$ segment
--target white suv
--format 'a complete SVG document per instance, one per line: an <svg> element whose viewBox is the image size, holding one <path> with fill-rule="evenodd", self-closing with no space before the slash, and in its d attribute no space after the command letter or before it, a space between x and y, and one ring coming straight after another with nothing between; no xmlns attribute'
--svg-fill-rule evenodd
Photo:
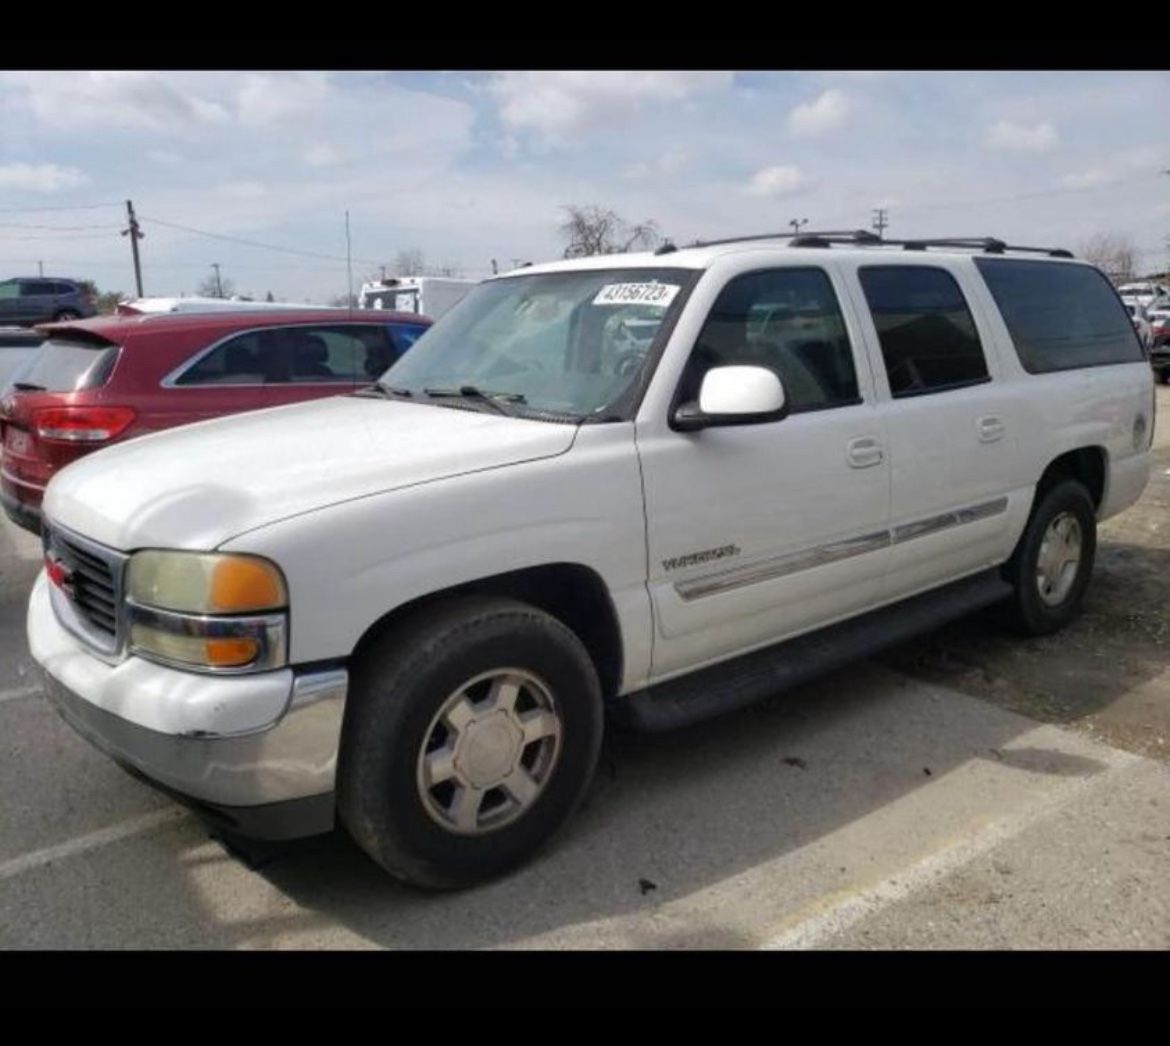
<svg viewBox="0 0 1170 1046"><path fill-rule="evenodd" d="M520 863L565 820L588 788L608 713L647 729L663 729L743 706L843 662L992 602L1025 634L1058 630L1078 612L1093 566L1097 522L1133 504L1146 485L1154 408L1152 376L1125 311L1102 273L1062 252L1009 247L997 241L875 242L862 233L759 238L527 267L477 286L372 388L350 395L211 421L122 444L68 466L50 483L44 503L46 566L31 595L27 634L51 699L69 723L116 759L236 832L276 838L327 831L338 816L371 857L396 876L431 887L462 886Z"/></svg>

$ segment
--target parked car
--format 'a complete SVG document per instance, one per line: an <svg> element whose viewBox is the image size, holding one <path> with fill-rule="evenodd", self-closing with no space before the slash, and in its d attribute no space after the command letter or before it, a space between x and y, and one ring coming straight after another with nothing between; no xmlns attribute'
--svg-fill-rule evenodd
<svg viewBox="0 0 1170 1046"><path fill-rule="evenodd" d="M1063 253L1004 246L803 234L786 245L781 237L555 262L484 281L369 390L166 432L75 463L54 478L45 496L46 565L29 598L28 639L51 701L81 735L231 832L281 838L329 830L338 816L365 852L395 876L432 888L459 887L515 867L564 822L589 788L608 714L652 731L689 723L768 697L792 684L993 602L1023 635L1052 634L1078 615L1093 568L1097 524L1136 502L1147 482L1155 400L1150 370L1120 301L1102 272ZM631 367L629 321L658 320Z"/></svg>
<svg viewBox="0 0 1170 1046"><path fill-rule="evenodd" d="M1150 361L1154 372L1162 383L1170 384L1170 306L1149 310L1148 315L1151 328L1152 342L1150 350Z"/></svg>
<svg viewBox="0 0 1170 1046"><path fill-rule="evenodd" d="M88 290L78 281L53 277L19 277L0 281L0 325L32 326L49 321L61 321L78 319L95 315L96 307Z"/></svg>
<svg viewBox="0 0 1170 1046"><path fill-rule="evenodd" d="M1164 285L1153 281L1141 281L1125 284L1118 288L1118 294L1126 304L1138 304L1148 308L1158 305L1170 304L1170 289Z"/></svg>
<svg viewBox="0 0 1170 1046"><path fill-rule="evenodd" d="M229 414L342 393L373 382L430 324L429 318L395 313L353 314L287 308L280 312L238 310L205 314L106 317L42 327L47 340L14 378L0 402L3 454L0 460L0 500L10 519L38 533L40 506L46 484L59 469L92 451L151 432Z"/></svg>
<svg viewBox="0 0 1170 1046"><path fill-rule="evenodd" d="M1125 302L1125 307L1129 315L1135 331L1144 350L1148 352L1153 344L1152 326L1149 321L1145 307L1135 302Z"/></svg>

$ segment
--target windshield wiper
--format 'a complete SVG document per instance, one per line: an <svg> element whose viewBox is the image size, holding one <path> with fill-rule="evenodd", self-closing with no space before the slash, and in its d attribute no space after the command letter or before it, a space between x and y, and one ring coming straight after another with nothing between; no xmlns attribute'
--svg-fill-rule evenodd
<svg viewBox="0 0 1170 1046"><path fill-rule="evenodd" d="M424 388L424 393L433 398L461 398L477 400L490 406L499 413L512 417L516 416L515 412L504 406L499 400L504 400L514 403L523 404L527 402L523 394L517 393L491 392L485 392L472 385L463 385L456 389Z"/></svg>
<svg viewBox="0 0 1170 1046"><path fill-rule="evenodd" d="M408 389L385 385L380 382L355 390L352 394L368 397L377 395L384 398L395 397L411 398L414 394Z"/></svg>
<svg viewBox="0 0 1170 1046"><path fill-rule="evenodd" d="M37 384L17 381L12 383L12 388L19 391L47 391L45 386Z"/></svg>

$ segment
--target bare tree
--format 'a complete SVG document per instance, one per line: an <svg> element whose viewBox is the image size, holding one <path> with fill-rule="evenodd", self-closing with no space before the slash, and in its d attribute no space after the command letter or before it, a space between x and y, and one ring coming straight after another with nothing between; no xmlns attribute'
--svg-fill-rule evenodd
<svg viewBox="0 0 1170 1046"><path fill-rule="evenodd" d="M1079 255L1105 272L1115 284L1125 283L1135 276L1137 249L1132 239L1122 234L1114 233L1097 233L1078 245L1077 251Z"/></svg>
<svg viewBox="0 0 1170 1046"><path fill-rule="evenodd" d="M558 228L566 243L564 254L565 258L622 253L635 248L649 249L658 245L662 238L656 222L649 220L636 224L629 223L612 210L593 205L587 206L565 205L563 209L568 217Z"/></svg>
<svg viewBox="0 0 1170 1046"><path fill-rule="evenodd" d="M220 278L217 283L217 278L213 273L201 281L196 290L196 295L203 297L214 297L231 298L236 292L234 281L228 278Z"/></svg>
<svg viewBox="0 0 1170 1046"><path fill-rule="evenodd" d="M399 276L419 276L424 274L425 264L425 256L422 249L415 247L399 251L394 261L394 273Z"/></svg>

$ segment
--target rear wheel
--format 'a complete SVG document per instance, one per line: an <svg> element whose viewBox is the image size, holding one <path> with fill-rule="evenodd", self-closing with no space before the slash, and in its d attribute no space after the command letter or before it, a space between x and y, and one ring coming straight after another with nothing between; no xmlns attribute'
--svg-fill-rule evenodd
<svg viewBox="0 0 1170 1046"><path fill-rule="evenodd" d="M1007 608L1010 625L1024 635L1043 635L1057 631L1078 615L1092 572L1096 547L1096 516L1092 499L1083 485L1071 478L1057 483L1041 495L1013 556L1005 568L1005 574L1015 590Z"/></svg>
<svg viewBox="0 0 1170 1046"><path fill-rule="evenodd" d="M341 818L359 845L393 876L430 888L458 888L498 874L525 860L568 818L589 787L602 736L602 703L597 673L581 641L560 621L528 605L513 600L469 597L430 609L375 641L355 663L338 768L338 804Z"/></svg>
<svg viewBox="0 0 1170 1046"><path fill-rule="evenodd" d="M70 309L64 309L58 311L54 316L54 321L59 322L70 321L79 319L81 314L78 311Z"/></svg>

